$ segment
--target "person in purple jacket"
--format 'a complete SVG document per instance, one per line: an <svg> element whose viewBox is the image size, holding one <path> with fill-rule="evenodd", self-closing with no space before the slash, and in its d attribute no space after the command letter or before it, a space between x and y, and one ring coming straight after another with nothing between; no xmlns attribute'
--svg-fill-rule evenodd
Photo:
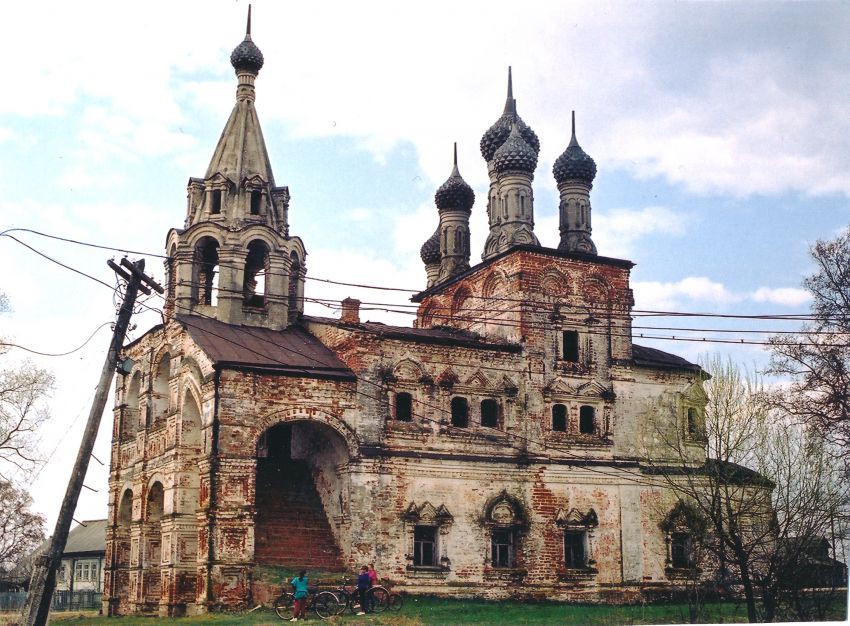
<svg viewBox="0 0 850 626"><path fill-rule="evenodd" d="M367 601L367 593L372 584L367 566L362 566L357 581L357 590L361 609L356 615L363 615L366 613L372 613Z"/></svg>

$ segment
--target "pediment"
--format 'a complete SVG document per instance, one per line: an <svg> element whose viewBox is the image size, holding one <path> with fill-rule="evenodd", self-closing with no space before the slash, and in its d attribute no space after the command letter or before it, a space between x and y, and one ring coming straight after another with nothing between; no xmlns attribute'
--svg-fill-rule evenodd
<svg viewBox="0 0 850 626"><path fill-rule="evenodd" d="M556 514L555 522L560 526L594 526L598 525L598 518L593 508L589 509L587 512L583 512L576 508L572 508L568 512L560 508Z"/></svg>
<svg viewBox="0 0 850 626"><path fill-rule="evenodd" d="M458 383L460 379L456 373L449 367L444 370L438 377L436 381L438 385L445 387L451 387Z"/></svg>
<svg viewBox="0 0 850 626"><path fill-rule="evenodd" d="M466 385L471 387L490 388L490 381L480 370L476 372L466 381Z"/></svg>
<svg viewBox="0 0 850 626"><path fill-rule="evenodd" d="M204 181L206 186L214 186L219 187L224 186L229 188L234 186L234 182L220 172L216 172L211 176Z"/></svg>
<svg viewBox="0 0 850 626"><path fill-rule="evenodd" d="M409 381L414 382L419 380L422 376L424 372L421 365L412 359L406 358L395 365L393 372L398 380Z"/></svg>
<svg viewBox="0 0 850 626"><path fill-rule="evenodd" d="M422 523L432 525L440 526L448 524L453 521L453 517L444 504L435 507L427 501L420 505L416 505L414 501L408 506L402 516L403 520L413 523Z"/></svg>
<svg viewBox="0 0 850 626"><path fill-rule="evenodd" d="M567 396L576 394L576 388L565 381L557 378L550 381L543 389L544 393L548 395L563 395Z"/></svg>
<svg viewBox="0 0 850 626"><path fill-rule="evenodd" d="M579 395L590 397L603 397L608 391L608 389L597 381L590 381L590 382L583 384L576 390Z"/></svg>
<svg viewBox="0 0 850 626"><path fill-rule="evenodd" d="M248 189L262 189L267 187L267 181L263 177L258 174L253 175L245 178L242 184L243 188Z"/></svg>

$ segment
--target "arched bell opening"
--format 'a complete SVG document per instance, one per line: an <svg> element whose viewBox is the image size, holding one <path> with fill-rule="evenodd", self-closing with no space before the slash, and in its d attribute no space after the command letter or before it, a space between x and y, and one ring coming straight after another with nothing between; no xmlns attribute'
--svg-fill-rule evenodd
<svg viewBox="0 0 850 626"><path fill-rule="evenodd" d="M194 256L192 289L193 293L193 300L196 304L213 306L217 305L219 264L219 242L211 237L204 237L196 244Z"/></svg>
<svg viewBox="0 0 850 626"><path fill-rule="evenodd" d="M255 542L254 559L256 563L329 570L342 569L340 546L347 540L339 535L340 522L347 516L348 488L344 470L349 458L346 442L335 430L323 424L306 420L297 420L272 426L261 435L257 444Z"/></svg>
<svg viewBox="0 0 850 626"><path fill-rule="evenodd" d="M245 263L243 287L243 303L245 307L262 308L266 306L266 291L269 268L269 249L266 243L256 239L248 245L248 252Z"/></svg>

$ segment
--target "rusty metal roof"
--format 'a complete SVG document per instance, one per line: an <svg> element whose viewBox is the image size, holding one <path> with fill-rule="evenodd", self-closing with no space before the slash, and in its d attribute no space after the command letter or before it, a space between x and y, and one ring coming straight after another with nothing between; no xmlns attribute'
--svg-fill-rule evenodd
<svg viewBox="0 0 850 626"><path fill-rule="evenodd" d="M522 346L518 344L497 339L485 338L475 333L450 327L428 328L416 328L387 325L379 322L365 322L355 325L346 324L339 319L305 315L303 319L308 322L313 322L351 328L360 331L364 331L388 339L395 339L420 343L427 343L457 347L465 347L486 350L492 350L506 352L521 352Z"/></svg>
<svg viewBox="0 0 850 626"><path fill-rule="evenodd" d="M692 363L681 357L654 348L633 344L632 349L633 363L639 366L654 367L676 369L682 369L699 372L701 369L699 365Z"/></svg>
<svg viewBox="0 0 850 626"><path fill-rule="evenodd" d="M220 366L236 369L242 368L267 370L290 376L355 379L355 374L329 349L303 328L294 325L279 331L263 328L228 324L214 319L191 315L179 315L175 318L185 328L192 338L211 360Z"/></svg>

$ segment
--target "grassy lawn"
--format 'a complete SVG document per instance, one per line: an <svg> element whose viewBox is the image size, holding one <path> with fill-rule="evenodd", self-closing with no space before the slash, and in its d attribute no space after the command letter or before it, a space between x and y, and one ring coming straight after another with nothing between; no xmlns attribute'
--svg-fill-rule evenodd
<svg viewBox="0 0 850 626"><path fill-rule="evenodd" d="M426 597L408 597L401 612L358 617L348 614L323 622L312 613L308 619L314 624L381 625L415 626L424 625L484 625L504 623L538 625L615 626L637 624L660 624L687 623L688 606L677 604L661 604L641 606L606 606L548 603L522 603L514 601L497 602L477 600L442 599ZM283 624L269 609L260 609L250 613L236 614L216 614L188 618L156 619L149 617L131 617L109 618L98 616L94 613L75 614L57 613L51 616L51 624L106 626L150 626L156 623L175 623L184 626L206 625L215 626L269 626ZM730 602L705 605L702 623L742 623L747 621L744 605ZM835 607L834 620L846 620L846 603ZM0 625L14 623L12 616L0 616Z"/></svg>

